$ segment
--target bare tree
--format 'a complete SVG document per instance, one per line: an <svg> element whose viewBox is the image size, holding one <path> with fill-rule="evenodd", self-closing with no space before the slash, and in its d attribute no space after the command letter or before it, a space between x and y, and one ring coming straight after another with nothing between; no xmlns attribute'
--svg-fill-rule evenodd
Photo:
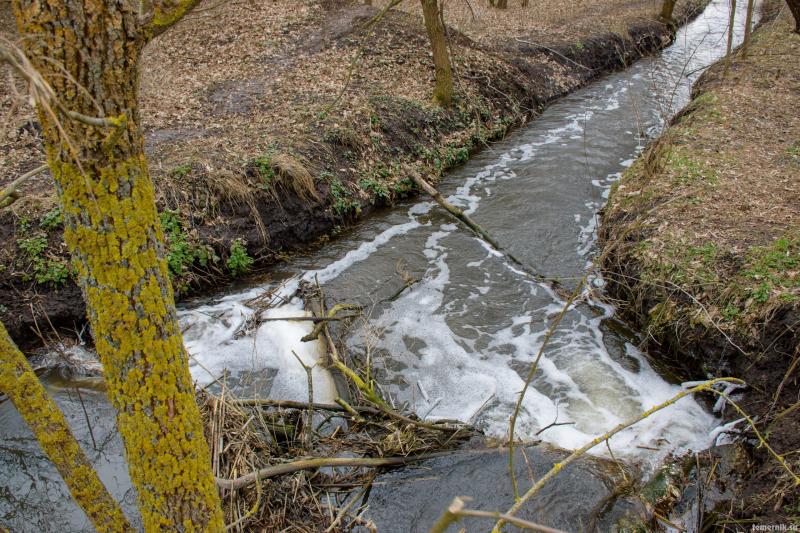
<svg viewBox="0 0 800 533"><path fill-rule="evenodd" d="M748 0L747 11L745 25L745 29L744 38L742 43L741 50L742 58L746 58L748 51L751 38L752 28L752 22L754 11L754 0Z"/></svg>
<svg viewBox="0 0 800 533"><path fill-rule="evenodd" d="M669 24L673 22L673 13L676 2L676 0L663 0L662 7L659 17L662 21Z"/></svg>

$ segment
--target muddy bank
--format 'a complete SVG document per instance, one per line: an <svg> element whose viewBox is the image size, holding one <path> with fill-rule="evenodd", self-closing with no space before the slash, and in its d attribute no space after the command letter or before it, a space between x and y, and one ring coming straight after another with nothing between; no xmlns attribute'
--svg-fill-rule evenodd
<svg viewBox="0 0 800 533"><path fill-rule="evenodd" d="M182 63L166 69L177 51L207 66L210 45L201 22L190 20L155 43L144 60L142 87L145 119L147 146L167 240L167 254L176 290L181 297L219 286L336 236L344 227L380 208L417 193L407 177L412 170L434 179L508 131L534 118L545 105L594 79L667 45L674 35L669 27L642 16L649 4L615 22L619 28L574 35L553 31L478 42L451 28L455 66L459 78L456 101L451 109L441 110L429 102L432 73L423 26L411 13L391 11L371 33L362 27L377 11L371 7L343 2L326 2L262 21L274 29L276 38L244 48L250 63L225 65L236 72L235 80L219 76L220 63L202 79ZM23 199L0 214L0 302L0 317L16 340L28 348L56 332L80 330L84 321L83 301L75 285L61 238L60 218L49 175L44 173L32 182ZM30 118L19 121L4 149L13 171L23 172L39 164L38 124ZM236 17L241 35L212 39L220 55L239 41L265 32ZM159 107L153 93L173 90L169 84L187 85L168 108ZM703 1L678 2L677 17L681 23L696 13ZM340 71L334 82L314 70L335 64Z"/></svg>
<svg viewBox="0 0 800 533"><path fill-rule="evenodd" d="M652 144L627 172L612 193L604 213L601 235L605 249L604 269L610 295L622 302L621 313L644 332L642 343L650 353L658 354L663 364L676 368L684 380L735 375L749 385L734 396L778 454L782 454L796 474L800 467L795 451L800 447L797 362L800 357L800 120L795 101L800 87L800 65L795 59L800 51L800 36L793 34L790 16L772 11L756 32L746 59L740 51L726 71L724 61L710 68L694 87L693 100L660 140ZM727 495L708 512L712 524L743 524L742 519L768 524L787 524L798 517L800 494L792 476L767 453L742 421L732 431L742 438L740 465L724 480ZM697 490L697 477L686 477L685 491ZM730 406L723 413L727 422L741 418Z"/></svg>

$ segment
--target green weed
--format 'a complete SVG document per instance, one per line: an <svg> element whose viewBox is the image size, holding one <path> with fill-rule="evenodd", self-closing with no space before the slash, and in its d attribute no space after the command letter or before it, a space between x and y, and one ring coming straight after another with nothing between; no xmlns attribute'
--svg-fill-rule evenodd
<svg viewBox="0 0 800 533"><path fill-rule="evenodd" d="M70 275L69 268L65 261L58 259L52 259L44 255L48 244L45 236L41 235L31 237L18 240L17 244L21 251L24 253L32 268L32 276L28 274L23 275L23 279L28 280L32 279L39 284L48 284L56 288L63 285L68 279Z"/></svg>
<svg viewBox="0 0 800 533"><path fill-rule="evenodd" d="M62 213L60 207L56 207L50 211L42 216L40 220L39 225L42 229L46 230L50 230L55 229L63 223L63 218Z"/></svg>
<svg viewBox="0 0 800 533"><path fill-rule="evenodd" d="M195 263L204 268L211 263L216 263L219 259L210 246L201 244L190 239L184 229L176 211L167 210L160 213L161 224L165 234L167 253L167 262L170 274L175 278L180 278L188 274ZM176 287L179 291L185 289L185 283L179 281Z"/></svg>
<svg viewBox="0 0 800 533"><path fill-rule="evenodd" d="M231 244L229 257L226 262L227 267L232 276L237 277L249 271L251 268L254 262L253 258L249 256L245 245L242 239L237 239Z"/></svg>

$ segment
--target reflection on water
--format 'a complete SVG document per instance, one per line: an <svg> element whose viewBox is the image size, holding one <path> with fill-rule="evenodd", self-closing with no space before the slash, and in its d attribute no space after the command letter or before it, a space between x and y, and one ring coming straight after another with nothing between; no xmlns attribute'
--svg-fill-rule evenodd
<svg viewBox="0 0 800 533"><path fill-rule="evenodd" d="M0 524L13 532L37 531L42 532L59 531L64 533L92 531L91 525L81 510L74 504L67 488L54 466L44 455L10 401L0 404L0 426L2 433L0 440ZM62 384L58 376L51 376L47 388L64 415L102 481L115 499L122 502L123 508L135 526L140 523L135 504L135 493L131 487L121 441L116 431L114 410L107 401L98 380L83 380L78 388ZM87 409L86 414L81 406L81 399Z"/></svg>

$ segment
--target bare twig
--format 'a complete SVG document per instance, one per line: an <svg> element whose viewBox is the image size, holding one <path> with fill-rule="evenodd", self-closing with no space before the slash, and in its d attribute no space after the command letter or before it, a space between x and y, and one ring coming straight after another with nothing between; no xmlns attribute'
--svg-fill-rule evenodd
<svg viewBox="0 0 800 533"><path fill-rule="evenodd" d="M307 414L307 419L303 429L303 434L304 444L308 447L310 443L310 435L313 423L313 377L312 372L313 366L306 365L293 349L292 352L293 355L304 369L307 376L308 393Z"/></svg>
<svg viewBox="0 0 800 533"><path fill-rule="evenodd" d="M22 175L14 180L5 188L0 193L0 208L10 205L19 198L19 194L16 189L27 180L47 170L48 166L44 164Z"/></svg>
<svg viewBox="0 0 800 533"><path fill-rule="evenodd" d="M429 531L429 533L444 533L450 525L465 517L487 518L494 519L504 519L509 523L524 529L544 533L566 533L563 531L545 526L497 512L484 511L465 509L465 504L464 499L456 496L446 510Z"/></svg>

